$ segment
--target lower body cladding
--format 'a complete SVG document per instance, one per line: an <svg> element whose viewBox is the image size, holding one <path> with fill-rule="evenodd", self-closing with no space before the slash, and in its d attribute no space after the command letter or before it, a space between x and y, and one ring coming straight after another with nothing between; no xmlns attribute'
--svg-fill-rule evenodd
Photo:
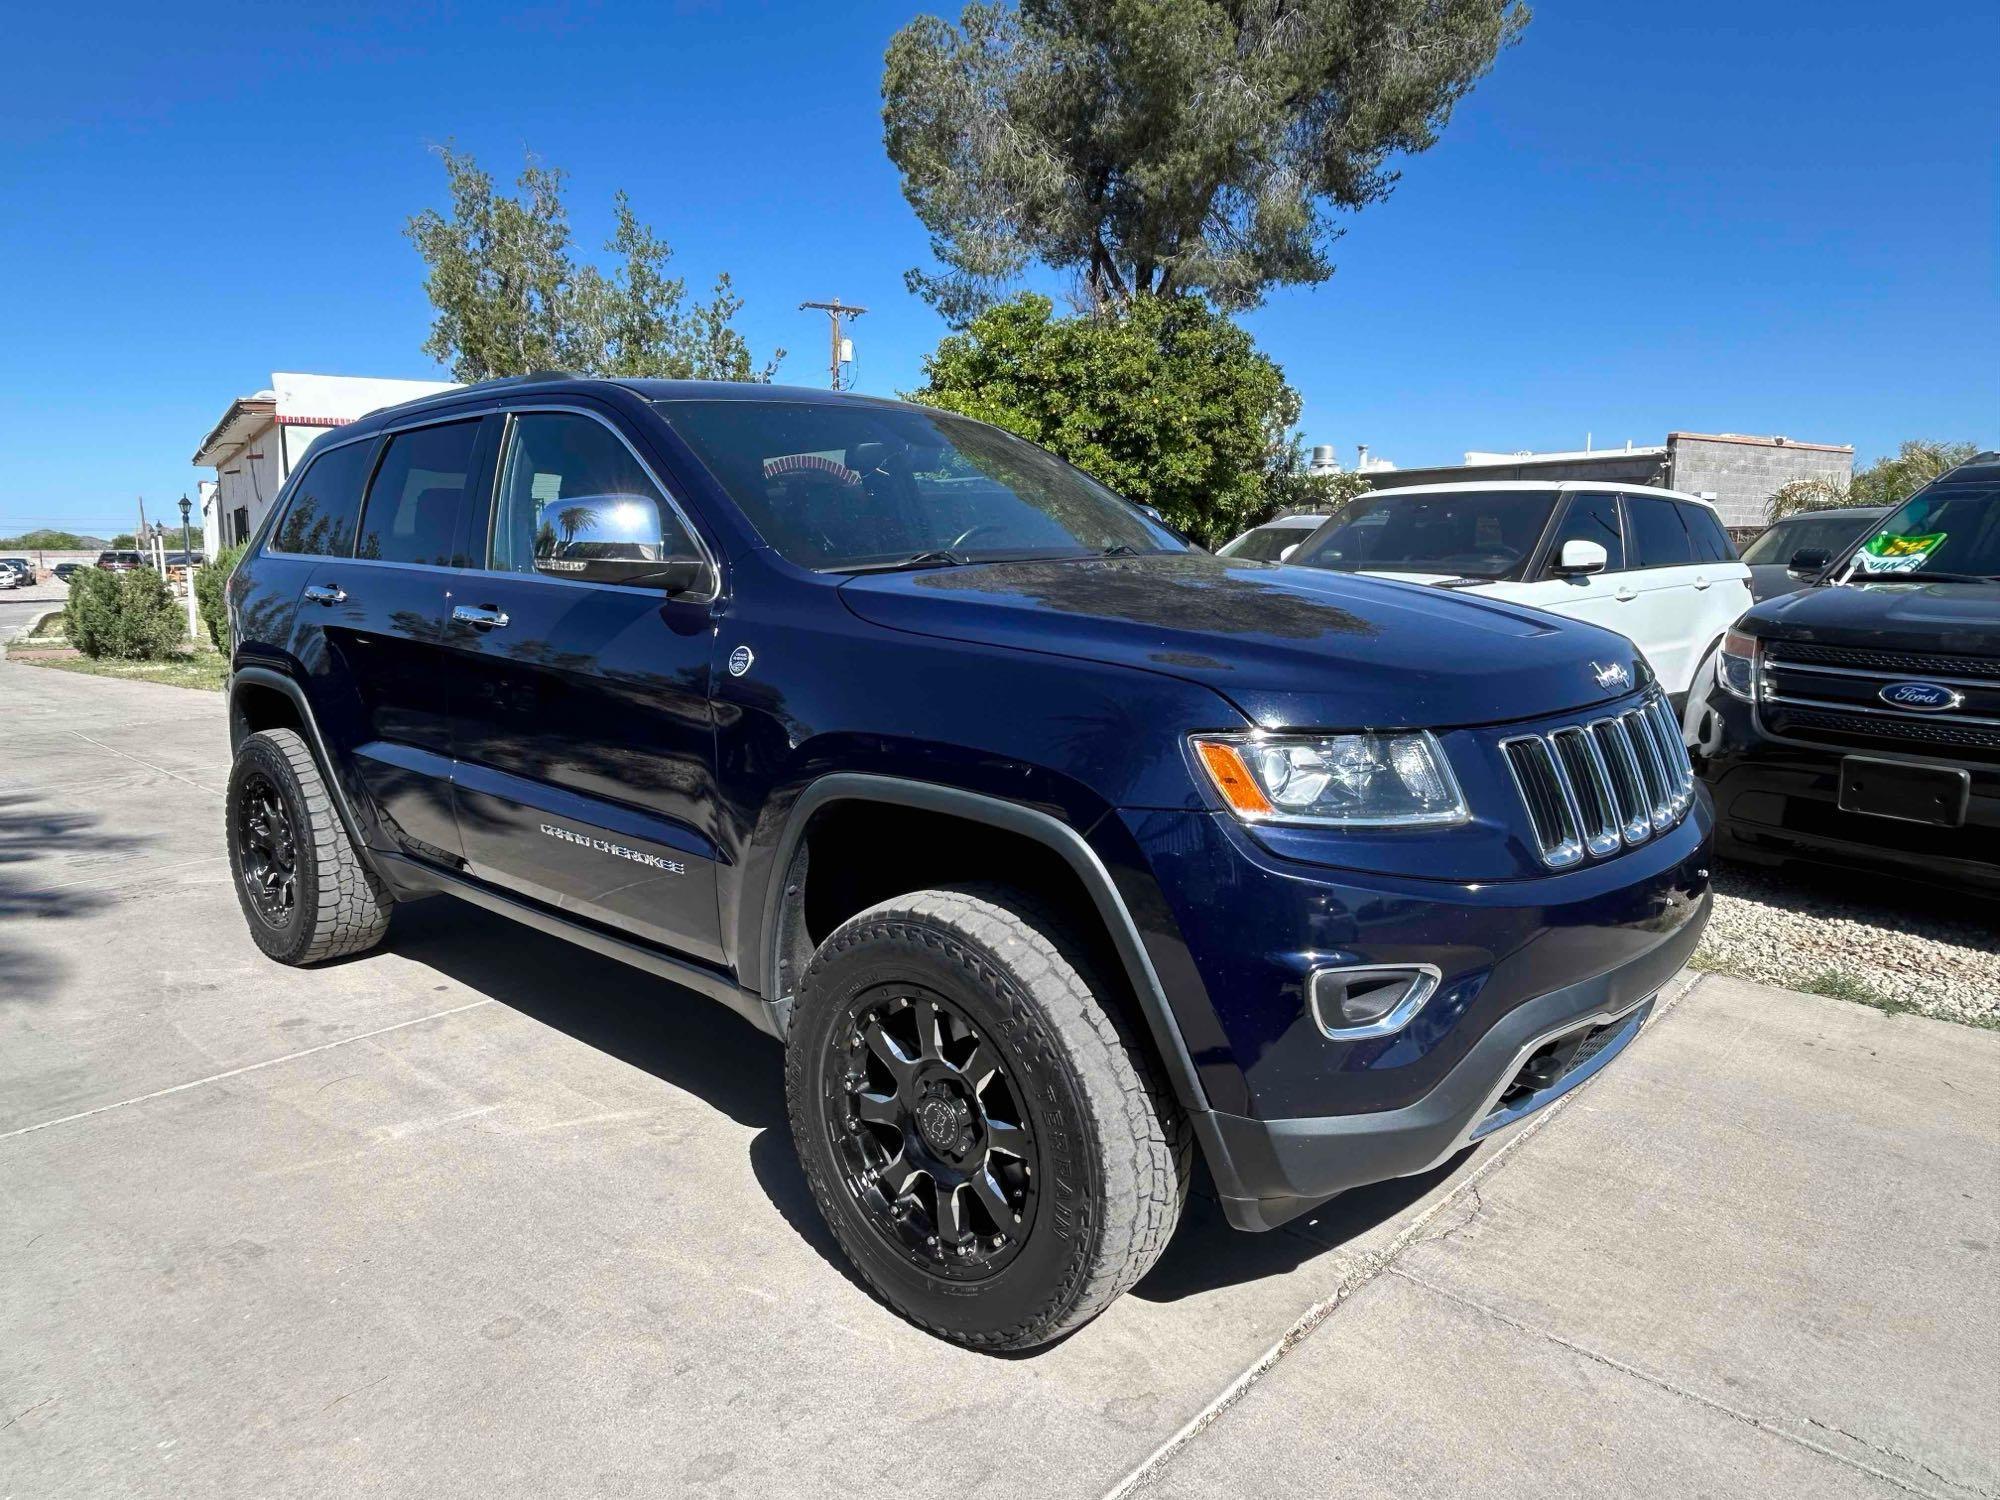
<svg viewBox="0 0 2000 1500"><path fill-rule="evenodd" d="M1707 924L1711 821L1705 796L1682 819L1649 843L1603 861L1536 879L1467 884L1349 875L1275 859L1221 816L1130 813L1127 823L1159 875L1188 950L1158 963L1208 1100L1192 1118L1227 1217L1238 1229L1271 1229L1354 1187L1424 1172L1457 1151L1558 1098L1611 1062L1638 1032L1658 991L1683 968ZM1342 1026L1319 999L1315 976L1352 970L1376 976L1399 968L1419 976L1421 1004L1390 1009L1394 1030ZM1207 989L1206 1004L1186 996L1191 981Z"/></svg>
<svg viewBox="0 0 2000 1500"><path fill-rule="evenodd" d="M1954 758L1951 753L1848 737L1848 743L1811 743L1771 735L1750 704L1718 691L1710 698L1701 746L1701 773L1715 801L1719 839L1726 854L1769 863L1789 858L1893 870L1933 883L2000 893L2000 761Z"/></svg>

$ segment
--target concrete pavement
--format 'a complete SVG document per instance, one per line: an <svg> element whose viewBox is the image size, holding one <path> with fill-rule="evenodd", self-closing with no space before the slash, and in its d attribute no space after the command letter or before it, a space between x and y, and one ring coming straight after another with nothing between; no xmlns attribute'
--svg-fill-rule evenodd
<svg viewBox="0 0 2000 1500"><path fill-rule="evenodd" d="M1598 1083L1434 1176L1353 1194L1286 1232L1236 1236L1201 1202L1151 1277L1078 1337L1027 1359L957 1352L895 1320L848 1277L803 1188L784 1123L778 1047L712 1006L634 972L439 899L400 910L384 950L314 972L268 964L244 934L219 843L226 737L214 695L0 665L0 1198L0 1496L872 1492L915 1485L935 1494L1481 1493L1521 1481L1553 1493L2000 1494L2000 1326L1993 1263L2000 1175L2000 1037L1712 978L1685 992Z"/></svg>

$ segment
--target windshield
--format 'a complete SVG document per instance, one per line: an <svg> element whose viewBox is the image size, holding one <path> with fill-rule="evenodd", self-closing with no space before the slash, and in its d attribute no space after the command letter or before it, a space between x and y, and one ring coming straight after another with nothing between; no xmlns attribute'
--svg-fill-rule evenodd
<svg viewBox="0 0 2000 1500"><path fill-rule="evenodd" d="M1095 556L1108 552L1185 553L1188 544L1095 481L1043 450L996 428L945 413L899 408L751 400L692 400L659 402L657 407L694 450L767 542L789 560L814 569L837 570L910 561L938 562Z"/></svg>
<svg viewBox="0 0 2000 1500"><path fill-rule="evenodd" d="M1874 515L1855 515L1834 511L1772 526L1754 540L1742 553L1742 562L1754 565L1784 565L1800 550L1823 550L1832 556L1844 551L1862 530L1881 517Z"/></svg>
<svg viewBox="0 0 2000 1500"><path fill-rule="evenodd" d="M1301 543L1312 534L1312 526L1276 526L1258 527L1244 534L1220 550L1217 555L1235 557L1258 561L1277 561L1284 550Z"/></svg>
<svg viewBox="0 0 2000 1500"><path fill-rule="evenodd" d="M1931 572L2000 577L2000 492L1990 486L1952 486L1947 483L1920 493L1879 523L1854 554L1845 573L1850 581L1874 576Z"/></svg>
<svg viewBox="0 0 2000 1500"><path fill-rule="evenodd" d="M1349 571L1416 572L1488 579L1516 577L1523 570L1547 523L1556 498L1553 490L1420 494L1360 498L1316 533L1287 560L1293 564Z"/></svg>

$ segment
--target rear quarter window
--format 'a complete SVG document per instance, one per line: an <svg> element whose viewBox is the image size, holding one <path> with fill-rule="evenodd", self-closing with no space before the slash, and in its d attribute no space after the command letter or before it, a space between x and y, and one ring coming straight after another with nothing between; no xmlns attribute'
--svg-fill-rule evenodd
<svg viewBox="0 0 2000 1500"><path fill-rule="evenodd" d="M1696 562L1721 562L1738 560L1736 550L1716 515L1704 506L1682 502L1675 502L1687 531Z"/></svg>
<svg viewBox="0 0 2000 1500"><path fill-rule="evenodd" d="M1629 529L1628 540L1631 556L1628 567L1644 569L1687 565L1697 560L1694 547L1677 505L1668 499L1637 496L1628 493L1624 498Z"/></svg>
<svg viewBox="0 0 2000 1500"><path fill-rule="evenodd" d="M359 440L312 456L297 482L283 516L266 543L266 550L273 553L336 557L352 555L356 522L374 443Z"/></svg>

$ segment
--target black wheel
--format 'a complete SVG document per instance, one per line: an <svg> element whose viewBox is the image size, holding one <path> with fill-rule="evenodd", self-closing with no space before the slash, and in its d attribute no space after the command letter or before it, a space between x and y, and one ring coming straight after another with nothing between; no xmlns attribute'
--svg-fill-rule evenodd
<svg viewBox="0 0 2000 1500"><path fill-rule="evenodd" d="M254 941L266 955L290 965L308 964L373 948L386 932L394 899L388 890L362 862L339 819L321 775L301 737L292 730L263 731L245 739L235 755L226 793L228 847L235 887Z"/></svg>
<svg viewBox="0 0 2000 1500"><path fill-rule="evenodd" d="M973 1347L1016 1350L1050 1342L1089 1320L1143 1275L1164 1248L1182 1211L1192 1144L1185 1119L1111 1010L1099 1004L1056 924L1007 891L971 889L920 892L877 905L844 923L820 946L804 976L788 1042L787 1095L795 1141L820 1210L865 1280L899 1313L936 1334Z"/></svg>

